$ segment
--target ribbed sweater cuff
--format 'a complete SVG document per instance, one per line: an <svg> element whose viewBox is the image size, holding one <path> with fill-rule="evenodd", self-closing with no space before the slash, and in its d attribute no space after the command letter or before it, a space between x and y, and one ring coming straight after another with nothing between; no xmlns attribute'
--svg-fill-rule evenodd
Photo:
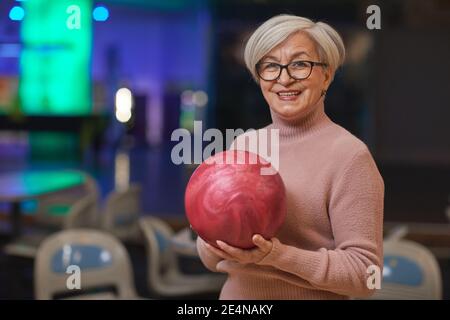
<svg viewBox="0 0 450 320"><path fill-rule="evenodd" d="M278 239L274 238L273 240L273 246L271 252L262 259L258 264L263 265L268 265L284 271L295 271L295 274L308 281L314 283L318 276L317 272L322 269L320 266L326 263L326 255L324 256L320 251L311 251L292 247L281 243Z"/></svg>

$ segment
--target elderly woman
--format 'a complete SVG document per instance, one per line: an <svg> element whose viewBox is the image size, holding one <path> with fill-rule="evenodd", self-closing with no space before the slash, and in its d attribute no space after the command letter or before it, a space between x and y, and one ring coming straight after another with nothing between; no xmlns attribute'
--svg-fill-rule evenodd
<svg viewBox="0 0 450 320"><path fill-rule="evenodd" d="M279 129L279 171L287 189L287 218L275 238L265 239L258 235L253 236L255 249L243 250L218 241L218 248L211 246L198 237L197 246L201 258L206 267L213 271L227 273L228 277L221 291L220 299L340 299L369 296L374 290L372 284L373 270L382 270L382 237L384 186L383 180L366 145L346 130L330 120L324 110L325 95L333 79L336 70L344 61L345 49L341 38L337 32L327 24L292 15L280 15L272 18L261 25L249 39L245 49L245 59L247 67L259 85L271 111L272 123L267 129Z"/></svg>

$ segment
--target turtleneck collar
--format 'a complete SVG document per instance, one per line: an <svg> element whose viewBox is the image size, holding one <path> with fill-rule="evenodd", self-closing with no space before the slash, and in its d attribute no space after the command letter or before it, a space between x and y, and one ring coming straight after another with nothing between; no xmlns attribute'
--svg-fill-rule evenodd
<svg viewBox="0 0 450 320"><path fill-rule="evenodd" d="M311 111L305 115L302 116L297 119L290 121L280 118L280 116L271 110L272 123L270 127L275 129L279 129L280 140L298 139L311 134L315 132L319 131L323 128L328 126L333 123L326 114L324 108L324 100L325 99L321 98Z"/></svg>

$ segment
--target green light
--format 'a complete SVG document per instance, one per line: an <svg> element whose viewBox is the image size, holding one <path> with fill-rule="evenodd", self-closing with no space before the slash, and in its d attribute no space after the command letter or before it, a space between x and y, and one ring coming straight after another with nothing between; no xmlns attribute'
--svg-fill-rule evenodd
<svg viewBox="0 0 450 320"><path fill-rule="evenodd" d="M91 19L92 5L92 0L60 0L56 1L38 0L32 0L24 2L26 14L22 24L22 35L24 46L21 56L20 96L23 110L28 115L82 115L91 113L90 73L89 69L92 33L92 23Z"/></svg>
<svg viewBox="0 0 450 320"><path fill-rule="evenodd" d="M29 135L29 142L31 147L30 152L31 159L48 160L56 159L61 160L69 160L76 159L79 152L80 139L76 134L68 132L31 132Z"/></svg>
<svg viewBox="0 0 450 320"><path fill-rule="evenodd" d="M62 189L67 188L78 186L84 182L84 178L83 174L77 171L68 170L66 171L34 171L28 172L23 176L22 181L23 185L26 186L27 194L36 195L40 194L44 191L47 193L55 192Z"/></svg>

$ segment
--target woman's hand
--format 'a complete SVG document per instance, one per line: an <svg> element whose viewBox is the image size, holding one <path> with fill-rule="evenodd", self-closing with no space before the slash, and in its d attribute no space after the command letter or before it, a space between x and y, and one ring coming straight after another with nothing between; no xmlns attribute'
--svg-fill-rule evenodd
<svg viewBox="0 0 450 320"><path fill-rule="evenodd" d="M217 241L217 245L221 248L219 249L205 242L206 247L213 252L218 256L224 259L238 262L242 264L257 263L263 259L272 250L273 244L272 240L268 240L264 239L261 235L256 234L252 238L253 243L257 246L253 249L242 249L231 246L222 241Z"/></svg>

